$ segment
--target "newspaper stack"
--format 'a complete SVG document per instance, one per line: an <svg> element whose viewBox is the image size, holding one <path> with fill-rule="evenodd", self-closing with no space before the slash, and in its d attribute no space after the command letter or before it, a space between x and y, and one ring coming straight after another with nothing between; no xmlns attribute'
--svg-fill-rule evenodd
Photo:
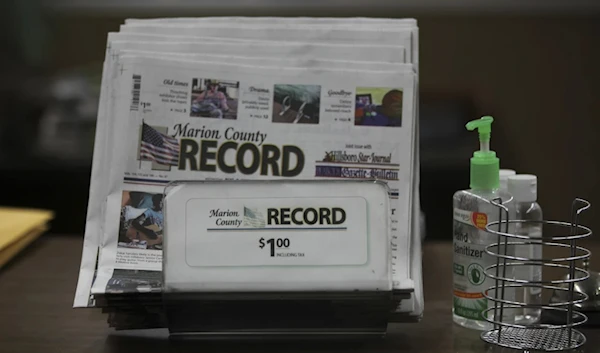
<svg viewBox="0 0 600 353"><path fill-rule="evenodd" d="M414 19L322 18L269 18L214 17L127 20L118 33L109 33L103 72L83 254L74 307L101 307L109 316L110 325L119 329L165 327L161 305L163 228L164 224L162 196L166 184L174 180L369 179L385 180L390 188L393 285L395 289L409 291L411 296L395 309L397 321L416 321L423 312L421 264L421 240L419 236L418 151L418 28ZM302 152L293 158L286 157L291 148Z"/></svg>

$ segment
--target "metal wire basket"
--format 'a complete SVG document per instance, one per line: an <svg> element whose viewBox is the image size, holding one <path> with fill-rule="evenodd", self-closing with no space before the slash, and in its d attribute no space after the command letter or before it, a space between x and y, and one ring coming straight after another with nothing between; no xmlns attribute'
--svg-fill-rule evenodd
<svg viewBox="0 0 600 353"><path fill-rule="evenodd" d="M571 206L571 222L547 221L510 220L508 208L498 199L491 202L500 209L498 221L487 223L486 230L497 237L496 243L487 246L485 252L496 259L496 263L484 269L485 275L494 280L494 284L484 295L489 301L488 309L483 311L484 319L494 325L492 329L481 334L482 340L493 345L527 352L532 351L555 352L575 349L585 345L586 337L573 327L586 323L587 317L582 313L575 310L574 305L583 302L588 299L587 295L574 290L574 283L586 280L590 276L586 270L577 266L577 261L586 261L590 256L590 251L576 244L578 240L588 237L592 234L591 229L579 224L579 215L590 207L590 202L576 198ZM562 292L566 300L541 302L533 304L511 298L508 293L519 288L528 290L532 289ZM541 321L525 324L515 322L510 314L525 309L538 310L542 318L544 312L562 316L561 322L552 324ZM525 266L532 267L539 266L543 272L568 272L566 276L555 279L543 279L519 278L511 273L516 269ZM513 250L520 246L539 246L543 248L543 253L568 253L563 255L536 258L516 256ZM513 230L526 223L536 223L545 228L541 239L525 235L519 235ZM546 233L547 226L558 230L556 235Z"/></svg>

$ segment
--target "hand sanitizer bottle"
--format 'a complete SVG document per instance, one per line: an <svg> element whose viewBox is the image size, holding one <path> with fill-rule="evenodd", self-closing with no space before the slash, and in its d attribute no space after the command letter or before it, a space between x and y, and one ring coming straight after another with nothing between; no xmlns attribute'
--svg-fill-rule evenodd
<svg viewBox="0 0 600 353"><path fill-rule="evenodd" d="M468 328L483 330L491 329L492 325L486 321L481 312L494 304L484 297L484 293L495 284L493 279L485 277L484 268L496 263L496 259L485 252L485 247L497 241L497 236L487 232L485 228L488 223L499 219L499 208L490 201L500 198L503 205L508 208L512 218L514 214L514 206L512 206L512 197L508 194L499 190L499 159L494 151L489 150L490 141L492 117L486 116L470 122L466 126L469 131L477 129L479 134L480 150L474 152L470 162L470 189L456 192L453 198L453 246L454 252L453 275L453 319L455 323ZM506 289L504 298L509 300L515 298L510 289ZM512 278L511 272L507 267L506 276Z"/></svg>
<svg viewBox="0 0 600 353"><path fill-rule="evenodd" d="M517 220L534 221L530 222L516 223L515 232L519 235L523 235L532 238L531 240L519 239L515 241L524 242L532 242L541 241L542 235L542 224L543 216L541 207L537 202L537 176L528 174L518 175L510 176L507 181L508 191L514 198ZM542 289L538 287L532 286L530 287L524 287L516 289L516 301L532 305L540 305L542 302ZM542 266L534 265L515 266L515 278L530 281L541 281L542 277ZM525 308L516 313L515 321L517 324L528 325L539 323L541 314L541 310L537 308ZM515 256L527 259L542 259L542 245L531 244L529 245L519 245L515 246Z"/></svg>

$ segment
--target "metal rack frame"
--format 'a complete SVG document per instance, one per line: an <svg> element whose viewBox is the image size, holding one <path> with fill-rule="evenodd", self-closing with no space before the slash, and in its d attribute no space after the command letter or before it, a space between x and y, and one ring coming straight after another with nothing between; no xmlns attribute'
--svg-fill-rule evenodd
<svg viewBox="0 0 600 353"><path fill-rule="evenodd" d="M577 266L576 261L587 261L591 254L589 250L577 245L578 240L591 236L591 229L580 224L579 217L582 212L590 208L590 202L577 198L572 202L570 222L550 221L509 220L509 209L497 198L491 203L499 208L499 220L487 224L486 231L496 236L496 242L486 247L485 252L496 259L496 263L484 269L485 275L494 280L494 284L484 295L494 305L483 311L484 319L494 325L492 329L481 334L481 339L490 344L506 348L521 350L525 352L532 351L556 352L575 349L585 345L586 337L574 327L584 324L588 320L584 314L574 309L574 305L588 300L587 294L574 291L574 284L585 280L590 276L586 270ZM517 309L529 308L562 313L565 317L565 324L536 323L528 325L514 323L504 315L506 309ZM519 288L535 288L566 292L567 301L537 304L526 303L522 301L506 299L506 290ZM567 278L535 281L507 276L507 268L517 268L521 266L539 266L543 268L557 268L569 271ZM521 257L510 254L508 248L513 249L518 246L537 246L569 249L569 256L550 258L533 258ZM533 223L565 229L565 235L545 236L538 238L510 233L510 227L526 223Z"/></svg>

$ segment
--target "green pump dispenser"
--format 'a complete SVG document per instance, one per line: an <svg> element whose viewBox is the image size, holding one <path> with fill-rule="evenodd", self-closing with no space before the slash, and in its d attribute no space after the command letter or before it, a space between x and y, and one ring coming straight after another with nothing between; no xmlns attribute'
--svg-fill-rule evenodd
<svg viewBox="0 0 600 353"><path fill-rule="evenodd" d="M499 188L499 158L496 157L496 153L490 150L491 126L494 119L490 116L485 116L479 119L471 121L466 124L466 128L470 131L477 129L479 134L480 150L473 153L473 156L470 160L470 188L480 190L491 190Z"/></svg>

